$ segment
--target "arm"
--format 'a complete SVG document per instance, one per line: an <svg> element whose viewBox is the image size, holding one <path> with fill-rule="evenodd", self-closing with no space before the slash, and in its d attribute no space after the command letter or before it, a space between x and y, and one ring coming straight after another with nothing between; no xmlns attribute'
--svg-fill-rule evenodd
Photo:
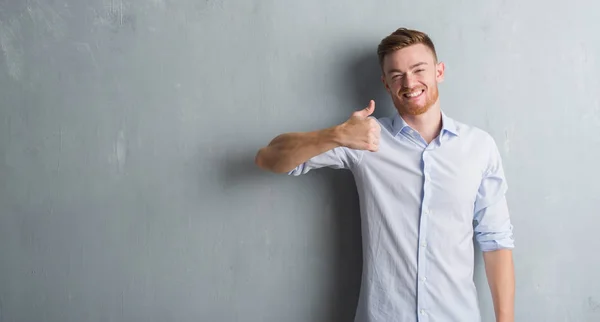
<svg viewBox="0 0 600 322"><path fill-rule="evenodd" d="M484 252L483 257L484 258L486 274L492 297L497 322L514 322L515 279L512 252L509 248L494 251Z"/></svg>
<svg viewBox="0 0 600 322"><path fill-rule="evenodd" d="M282 134L273 139L268 146L262 148L258 151L255 161L258 166L262 169L271 171L277 173L282 173L290 171L308 159L335 148L341 146L339 126L311 132L288 133Z"/></svg>
<svg viewBox="0 0 600 322"><path fill-rule="evenodd" d="M380 128L378 122L368 117L374 110L374 104L372 100L370 105L364 109L353 113L352 117L344 123L330 128L309 132L284 133L274 138L269 144L258 151L255 158L255 163L262 169L278 173L288 172L315 156L338 147L376 151L378 145Z"/></svg>
<svg viewBox="0 0 600 322"><path fill-rule="evenodd" d="M486 274L492 297L497 322L514 322L515 281L512 252L514 246L513 231L506 198L507 185L500 155L495 142L490 138L488 148L489 154L488 163L480 185L475 204L475 214L474 218L475 224L475 236L483 253Z"/></svg>

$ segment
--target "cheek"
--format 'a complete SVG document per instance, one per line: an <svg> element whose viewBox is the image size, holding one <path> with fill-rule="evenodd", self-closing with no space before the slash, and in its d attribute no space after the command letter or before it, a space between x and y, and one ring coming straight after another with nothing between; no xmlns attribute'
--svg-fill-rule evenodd
<svg viewBox="0 0 600 322"><path fill-rule="evenodd" d="M402 87L401 81L398 79L396 80L391 80L390 84L389 82L389 87L392 92L398 92Z"/></svg>
<svg viewBox="0 0 600 322"><path fill-rule="evenodd" d="M403 87L399 85L396 85L391 88L392 95L393 94L395 96L399 96L400 94L404 89Z"/></svg>
<svg viewBox="0 0 600 322"><path fill-rule="evenodd" d="M428 87L429 91L430 90L435 86L437 82L436 82L435 78L425 77L420 77L418 80L419 83L423 84Z"/></svg>
<svg viewBox="0 0 600 322"><path fill-rule="evenodd" d="M416 77L416 81L427 84L432 83L430 82L436 78L432 78L430 74L429 76L428 74L424 72L420 74Z"/></svg>

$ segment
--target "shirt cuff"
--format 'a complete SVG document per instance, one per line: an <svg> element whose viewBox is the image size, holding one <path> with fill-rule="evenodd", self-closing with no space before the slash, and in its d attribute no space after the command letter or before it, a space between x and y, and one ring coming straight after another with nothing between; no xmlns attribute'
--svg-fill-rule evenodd
<svg viewBox="0 0 600 322"><path fill-rule="evenodd" d="M514 249L515 245L512 230L512 225L510 225L509 230L502 232L494 232L492 233L488 232L484 233L480 233L476 235L476 239L479 245L482 252L486 252L498 250L503 249Z"/></svg>

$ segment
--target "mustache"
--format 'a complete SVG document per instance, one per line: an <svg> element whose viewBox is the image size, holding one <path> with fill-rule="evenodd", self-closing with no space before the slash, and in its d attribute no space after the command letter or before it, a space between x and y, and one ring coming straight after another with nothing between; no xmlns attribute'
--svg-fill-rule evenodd
<svg viewBox="0 0 600 322"><path fill-rule="evenodd" d="M423 90L427 89L423 86L415 86L417 87L407 88L405 87L400 89L398 92L399 95L403 95L409 93L419 90Z"/></svg>

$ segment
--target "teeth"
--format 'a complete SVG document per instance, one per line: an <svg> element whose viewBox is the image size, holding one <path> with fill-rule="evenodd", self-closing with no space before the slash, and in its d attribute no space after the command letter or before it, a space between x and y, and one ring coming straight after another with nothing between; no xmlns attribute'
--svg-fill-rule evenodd
<svg viewBox="0 0 600 322"><path fill-rule="evenodd" d="M405 94L406 97L415 97L421 94L422 90L419 90L417 91Z"/></svg>

